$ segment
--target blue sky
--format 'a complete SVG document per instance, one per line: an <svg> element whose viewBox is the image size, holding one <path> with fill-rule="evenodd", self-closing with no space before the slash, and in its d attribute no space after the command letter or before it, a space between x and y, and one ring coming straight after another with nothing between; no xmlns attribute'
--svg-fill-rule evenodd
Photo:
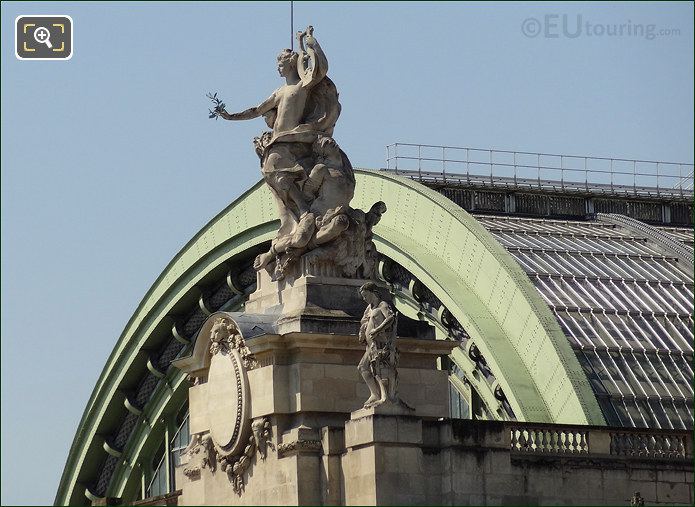
<svg viewBox="0 0 695 507"><path fill-rule="evenodd" d="M116 340L139 301L170 259L206 222L260 178L251 139L266 127L261 120L236 123L208 120L206 91L218 91L232 111L254 106L282 84L275 68L275 54L289 44L289 3L119 3L2 2L2 206L2 365L2 504L51 503L74 433L92 388ZM356 167L383 167L387 145L395 141L687 162L693 162L693 3L538 4L383 3L295 2L295 29L311 24L330 61L329 74L338 86L343 110L334 135ZM14 55L14 18L21 14L69 14L74 20L74 57L68 62L18 61ZM597 35L596 31L571 38L562 33L563 16L593 25L648 24L680 33L654 37ZM545 22L561 24L531 38L521 31L528 18Z"/></svg>

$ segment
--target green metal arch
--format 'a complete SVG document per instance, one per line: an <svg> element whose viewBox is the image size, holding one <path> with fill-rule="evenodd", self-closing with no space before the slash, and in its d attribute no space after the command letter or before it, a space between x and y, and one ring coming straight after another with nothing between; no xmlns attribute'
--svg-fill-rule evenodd
<svg viewBox="0 0 695 507"><path fill-rule="evenodd" d="M410 271L440 299L471 336L495 373L519 420L587 424L605 424L593 392L554 316L519 265L471 215L438 193L415 182L386 173L357 170L357 191L352 205L366 210L378 199L386 202L388 211L374 231L378 249ZM96 453L105 453L99 430L120 396L119 389L151 334L164 323L170 322L170 314L177 303L191 294L206 275L234 256L272 238L277 227L276 207L265 185L260 181L214 218L175 256L144 297L119 339L91 395L69 453L55 502L59 504L85 503L79 473ZM125 455L108 491L114 493L123 490L131 464ZM145 409L147 413L158 413L172 395L158 389ZM166 375L173 392L182 388L175 371ZM126 448L130 449L143 438L134 434Z"/></svg>
<svg viewBox="0 0 695 507"><path fill-rule="evenodd" d="M382 172L359 173L355 207L367 207L377 200L384 200L389 208L376 229L378 247L380 251L406 268L437 296L468 332L490 365L518 418L525 421L589 424L605 424L593 391L555 317L516 260L470 214L442 195L414 181Z"/></svg>

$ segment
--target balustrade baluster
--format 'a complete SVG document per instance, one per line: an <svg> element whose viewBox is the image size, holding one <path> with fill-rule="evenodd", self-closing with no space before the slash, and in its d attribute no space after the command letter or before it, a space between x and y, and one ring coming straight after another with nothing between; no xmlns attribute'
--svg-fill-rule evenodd
<svg viewBox="0 0 695 507"><path fill-rule="evenodd" d="M670 457L673 456L674 444L673 438L666 436L660 436L659 440L660 440L661 453L660 454L666 457Z"/></svg>
<svg viewBox="0 0 695 507"><path fill-rule="evenodd" d="M677 440L676 456L685 458L686 457L685 444L685 437L678 437Z"/></svg>
<svg viewBox="0 0 695 507"><path fill-rule="evenodd" d="M609 454L614 454L614 434L610 432L609 433Z"/></svg>
<svg viewBox="0 0 695 507"><path fill-rule="evenodd" d="M579 454L591 454L591 431L576 429L535 428L524 428L518 426L510 430L510 449L514 451L538 453ZM686 458L688 442L688 437L680 434L665 434L627 430L622 432L609 432L609 454L617 456L651 457L662 458Z"/></svg>
<svg viewBox="0 0 695 507"><path fill-rule="evenodd" d="M619 455L622 454L625 447L625 438L623 434L617 433L615 443L616 443L615 450L615 454Z"/></svg>
<svg viewBox="0 0 695 507"><path fill-rule="evenodd" d="M633 447L630 440L630 436L627 434L622 433L620 439L620 449L618 454L622 455L629 454L629 450Z"/></svg>
<svg viewBox="0 0 695 507"><path fill-rule="evenodd" d="M588 432L582 432L581 435L581 452L585 453L589 453L588 436Z"/></svg>
<svg viewBox="0 0 695 507"><path fill-rule="evenodd" d="M650 453L648 454L655 455L662 455L667 452L667 447L666 443L664 439L657 436L652 436L648 438L650 449Z"/></svg>
<svg viewBox="0 0 695 507"><path fill-rule="evenodd" d="M610 454L618 454L618 441L619 437L618 434L614 433L610 433Z"/></svg>
<svg viewBox="0 0 695 507"><path fill-rule="evenodd" d="M542 452L546 452L548 451L547 444L547 430L543 429L540 434L540 451Z"/></svg>

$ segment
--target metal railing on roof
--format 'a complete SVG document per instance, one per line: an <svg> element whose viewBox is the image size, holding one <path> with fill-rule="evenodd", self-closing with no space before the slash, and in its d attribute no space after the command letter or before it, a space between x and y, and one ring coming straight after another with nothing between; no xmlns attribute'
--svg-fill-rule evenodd
<svg viewBox="0 0 695 507"><path fill-rule="evenodd" d="M693 163L683 163L544 153L405 143L395 143L387 146L386 170L424 182L535 188L545 190L553 190L650 196L692 198L694 194Z"/></svg>

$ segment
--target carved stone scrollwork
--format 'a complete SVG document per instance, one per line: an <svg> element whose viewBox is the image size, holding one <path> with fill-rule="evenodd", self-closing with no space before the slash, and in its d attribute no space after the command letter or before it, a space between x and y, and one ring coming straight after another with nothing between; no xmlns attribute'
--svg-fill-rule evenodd
<svg viewBox="0 0 695 507"><path fill-rule="evenodd" d="M243 493L245 482L245 473L251 465L255 455L259 456L261 460L265 460L267 456L267 448L274 448L271 440L272 430L269 418L265 417L254 420L252 424L252 431L241 454L225 456L217 452L216 447L210 434L196 434L192 435L190 444L183 453L189 455L189 464L183 469L183 474L191 480L198 480L203 469L209 469L212 474L216 472L219 464L220 470L226 473L235 492L239 495Z"/></svg>
<svg viewBox="0 0 695 507"><path fill-rule="evenodd" d="M281 444L278 447L278 456L283 457L295 453L299 453L303 452L314 453L322 451L322 444L320 440L298 440Z"/></svg>
<svg viewBox="0 0 695 507"><path fill-rule="evenodd" d="M191 436L191 440L188 446L184 452L189 458L189 464L183 468L183 474L193 480L199 479L202 469L209 469L214 473L217 466L217 456L214 444L210 435L206 434L195 434Z"/></svg>
<svg viewBox="0 0 695 507"><path fill-rule="evenodd" d="M263 461L267 456L267 449L273 446L272 442L270 441L272 429L270 424L270 420L266 417L254 420L252 424L252 432L255 439L259 455Z"/></svg>
<svg viewBox="0 0 695 507"><path fill-rule="evenodd" d="M223 352L227 353L233 350L237 350L242 359L245 369L250 370L258 367L258 362L245 344L244 340L235 323L231 320L219 317L214 323L211 330L210 341L210 353L213 355Z"/></svg>
<svg viewBox="0 0 695 507"><path fill-rule="evenodd" d="M248 381L239 348L239 333L231 333L236 326L230 321L221 318L213 324L210 349L212 355L208 375L208 405L207 410L210 427L210 433L218 454L224 456L235 454L242 450L246 442L250 428L248 394Z"/></svg>
<svg viewBox="0 0 695 507"><path fill-rule="evenodd" d="M265 460L267 453L267 448L273 446L270 441L271 435L271 427L269 419L266 417L254 421L252 425L252 433L249 437L243 453L239 455L219 456L217 458L220 465L220 469L226 473L230 481L235 492L239 495L243 493L245 485L245 473L249 468L255 455L260 456L261 460Z"/></svg>
<svg viewBox="0 0 695 507"><path fill-rule="evenodd" d="M189 462L184 465L183 474L191 480L198 480L204 470L209 470L212 475L220 470L225 472L235 492L241 496L246 480L246 474L256 455L262 460L266 459L272 432L268 417L252 420L251 416L248 371L260 365L247 346L242 333L243 321L237 321L232 314L220 312L213 315L205 322L195 343L193 354L189 357L178 360L177 366L193 378L203 381L191 387L201 393L196 416L204 415L201 422L206 423L199 432L192 435L190 443L185 452Z"/></svg>

